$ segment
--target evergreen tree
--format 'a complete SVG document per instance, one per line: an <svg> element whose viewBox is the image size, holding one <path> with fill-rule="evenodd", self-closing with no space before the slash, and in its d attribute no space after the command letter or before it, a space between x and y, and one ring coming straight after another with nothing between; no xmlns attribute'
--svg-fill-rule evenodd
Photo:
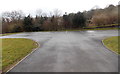
<svg viewBox="0 0 120 74"><path fill-rule="evenodd" d="M80 27L81 28L85 27L85 24L86 20L83 14L84 13L78 12L79 13L75 14L73 20L74 28L76 28Z"/></svg>
<svg viewBox="0 0 120 74"><path fill-rule="evenodd" d="M23 23L24 31L32 31L33 29L33 21L32 23L33 20L29 14L26 18L25 16Z"/></svg>

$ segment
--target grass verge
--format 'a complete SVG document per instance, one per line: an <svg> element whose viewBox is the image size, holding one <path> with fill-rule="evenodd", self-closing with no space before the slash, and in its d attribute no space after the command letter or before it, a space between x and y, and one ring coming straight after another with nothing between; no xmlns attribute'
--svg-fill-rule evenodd
<svg viewBox="0 0 120 74"><path fill-rule="evenodd" d="M24 57L28 54L35 48L39 45L38 44L32 40L28 39L20 38L4 38L6 39L2 39L2 71L5 72L9 69Z"/></svg>
<svg viewBox="0 0 120 74"><path fill-rule="evenodd" d="M117 38L120 38L120 36L112 36L114 37L110 37L103 40L104 45L108 48L114 52L118 54L120 54L119 47L118 48L119 43L118 43L120 40Z"/></svg>
<svg viewBox="0 0 120 74"><path fill-rule="evenodd" d="M0 36L4 36L9 35L16 34L18 33L6 33L4 34L0 34Z"/></svg>
<svg viewBox="0 0 120 74"><path fill-rule="evenodd" d="M89 29L83 29L86 30L118 30L118 28L113 28L115 27L111 28L97 28L91 29L93 28Z"/></svg>

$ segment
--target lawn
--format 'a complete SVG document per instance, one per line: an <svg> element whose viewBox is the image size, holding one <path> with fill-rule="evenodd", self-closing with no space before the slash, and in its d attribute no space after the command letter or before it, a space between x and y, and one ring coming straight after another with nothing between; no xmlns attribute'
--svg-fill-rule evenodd
<svg viewBox="0 0 120 74"><path fill-rule="evenodd" d="M9 35L16 34L18 33L6 33L4 34L0 34L0 36L4 36Z"/></svg>
<svg viewBox="0 0 120 74"><path fill-rule="evenodd" d="M0 39L1 40L2 40L2 71L5 72L6 71L19 61L28 54L35 48L39 45L38 44L32 40L28 39L20 38L5 38L7 39Z"/></svg>
<svg viewBox="0 0 120 74"><path fill-rule="evenodd" d="M93 28L89 29L83 29L86 30L118 30L118 28L113 28L115 27L111 28L97 28L91 29Z"/></svg>
<svg viewBox="0 0 120 74"><path fill-rule="evenodd" d="M103 42L107 48L108 48L114 52L118 54L120 54L119 47L118 48L119 42L120 40L117 38L120 38L120 36L112 36L114 37L110 37L103 40Z"/></svg>

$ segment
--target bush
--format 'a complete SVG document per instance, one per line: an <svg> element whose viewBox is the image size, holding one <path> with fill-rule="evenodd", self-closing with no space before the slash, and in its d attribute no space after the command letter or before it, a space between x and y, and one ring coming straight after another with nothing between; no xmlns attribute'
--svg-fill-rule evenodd
<svg viewBox="0 0 120 74"><path fill-rule="evenodd" d="M86 26L86 24L85 26L86 19L83 14L84 13L79 12L78 13L74 15L73 22L75 28L79 27L82 28Z"/></svg>
<svg viewBox="0 0 120 74"><path fill-rule="evenodd" d="M19 26L14 26L14 29L13 27L12 32L15 32L13 33L18 32L22 32L22 28Z"/></svg>

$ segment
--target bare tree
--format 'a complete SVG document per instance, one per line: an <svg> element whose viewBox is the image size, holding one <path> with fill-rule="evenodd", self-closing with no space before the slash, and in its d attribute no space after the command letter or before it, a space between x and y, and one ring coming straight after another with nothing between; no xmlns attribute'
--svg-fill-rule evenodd
<svg viewBox="0 0 120 74"><path fill-rule="evenodd" d="M50 10L49 15L50 18L51 16L52 18L53 14Z"/></svg>
<svg viewBox="0 0 120 74"><path fill-rule="evenodd" d="M43 18L44 17L47 17L47 13L43 12L45 13L42 13Z"/></svg>
<svg viewBox="0 0 120 74"><path fill-rule="evenodd" d="M42 9L38 9L37 11L36 9L36 14L37 16L41 16L43 12L42 13Z"/></svg>
<svg viewBox="0 0 120 74"><path fill-rule="evenodd" d="M14 31L18 29L15 28L20 28L22 31L22 20L24 16L24 14L20 9L19 11L15 11L7 12L2 13L2 18L3 18L2 22L2 26L4 30L2 31L7 32L16 32Z"/></svg>
<svg viewBox="0 0 120 74"><path fill-rule="evenodd" d="M56 9L55 8L53 12L55 17L60 17L62 13L61 10Z"/></svg>
<svg viewBox="0 0 120 74"><path fill-rule="evenodd" d="M2 16L0 14L0 35L2 32Z"/></svg>
<svg viewBox="0 0 120 74"><path fill-rule="evenodd" d="M2 13L2 17L6 19L6 18L12 20L10 21L18 20L22 19L24 15L24 13L20 10L18 11L6 12Z"/></svg>
<svg viewBox="0 0 120 74"><path fill-rule="evenodd" d="M104 9L95 10L94 14L91 21L92 21L93 24L100 25L104 25L117 24L118 22L118 7L113 5L110 5Z"/></svg>

